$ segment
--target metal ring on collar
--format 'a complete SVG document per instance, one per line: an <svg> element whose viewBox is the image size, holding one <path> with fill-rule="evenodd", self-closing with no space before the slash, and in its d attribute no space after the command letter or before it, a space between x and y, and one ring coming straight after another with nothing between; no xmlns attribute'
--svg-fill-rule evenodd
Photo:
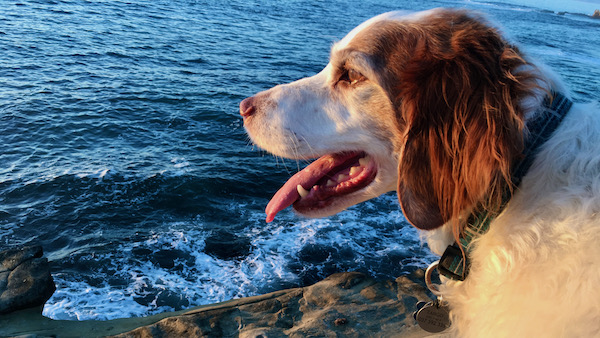
<svg viewBox="0 0 600 338"><path fill-rule="evenodd" d="M425 282L428 289L436 296L441 297L442 295L440 291L439 290L439 286L435 284L432 283L432 279L431 278L433 270L437 268L439 264L439 260L430 264L428 268L426 269L425 274Z"/></svg>

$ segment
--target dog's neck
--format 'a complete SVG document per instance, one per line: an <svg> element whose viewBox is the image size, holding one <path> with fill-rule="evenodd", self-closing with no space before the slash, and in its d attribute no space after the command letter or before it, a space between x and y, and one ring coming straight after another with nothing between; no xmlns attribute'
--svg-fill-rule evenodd
<svg viewBox="0 0 600 338"><path fill-rule="evenodd" d="M514 190L518 188L523 178L530 168L541 147L552 135L569 111L573 103L565 96L557 92L552 92L550 96L546 97L539 112L535 117L528 121L526 126L528 132L525 139L524 157L512 167L512 183ZM502 211L510 199L512 189L507 189L502 205L497 213L493 214L486 212L475 212L468 219L459 243L448 246L440 260L438 269L441 274L448 278L456 280L464 280L468 274L469 268L468 252L471 248L470 244L472 240L486 233L492 220Z"/></svg>

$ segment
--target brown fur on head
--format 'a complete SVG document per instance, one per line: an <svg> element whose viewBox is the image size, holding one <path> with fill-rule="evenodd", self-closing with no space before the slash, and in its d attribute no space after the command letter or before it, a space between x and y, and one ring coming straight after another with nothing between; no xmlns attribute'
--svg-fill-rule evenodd
<svg viewBox="0 0 600 338"><path fill-rule="evenodd" d="M401 136L398 188L398 196L405 215L412 224L421 229L433 229L452 221L455 238L462 232L461 217L467 215L477 205L493 212L499 206L507 187L511 191L511 166L521 155L523 150L524 114L518 103L536 88L536 78L526 70L529 66L516 49L506 42L495 29L483 24L481 18L475 19L461 11L443 11L423 24L403 27L401 52L396 59L388 61L387 67L393 66L396 86L389 90L397 108L397 121Z"/></svg>

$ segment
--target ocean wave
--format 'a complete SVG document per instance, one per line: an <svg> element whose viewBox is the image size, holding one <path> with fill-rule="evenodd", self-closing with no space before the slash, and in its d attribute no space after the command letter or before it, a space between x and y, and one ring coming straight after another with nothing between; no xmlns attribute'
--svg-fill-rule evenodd
<svg viewBox="0 0 600 338"><path fill-rule="evenodd" d="M44 315L57 319L108 319L147 315L260 294L284 288L311 284L334 272L359 270L380 278L424 267L433 257L421 244L416 231L405 222L399 211L382 212L379 204L397 203L393 196L386 196L374 202L368 202L364 209L359 207L329 219L302 220L290 213L283 212L278 221L265 225L262 211L248 208L245 204L231 205L228 213L244 215L248 225L236 230L204 223L200 220L196 222L179 222L168 224L163 231L151 231L108 252L83 253L70 255L73 264L87 262L93 266L94 272L83 276L74 276L61 273L54 275L58 288L44 309ZM365 220L365 214L372 214Z"/></svg>

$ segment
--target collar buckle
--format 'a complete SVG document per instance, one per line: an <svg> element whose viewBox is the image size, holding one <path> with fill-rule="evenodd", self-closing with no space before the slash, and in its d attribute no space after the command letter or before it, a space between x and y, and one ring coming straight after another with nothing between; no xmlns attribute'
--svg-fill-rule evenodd
<svg viewBox="0 0 600 338"><path fill-rule="evenodd" d="M439 273L444 276L450 279L455 280L464 281L466 276L464 267L465 269L467 262L463 258L463 254L462 252L456 243L452 244L454 245L449 245L444 252L441 258L437 267Z"/></svg>

